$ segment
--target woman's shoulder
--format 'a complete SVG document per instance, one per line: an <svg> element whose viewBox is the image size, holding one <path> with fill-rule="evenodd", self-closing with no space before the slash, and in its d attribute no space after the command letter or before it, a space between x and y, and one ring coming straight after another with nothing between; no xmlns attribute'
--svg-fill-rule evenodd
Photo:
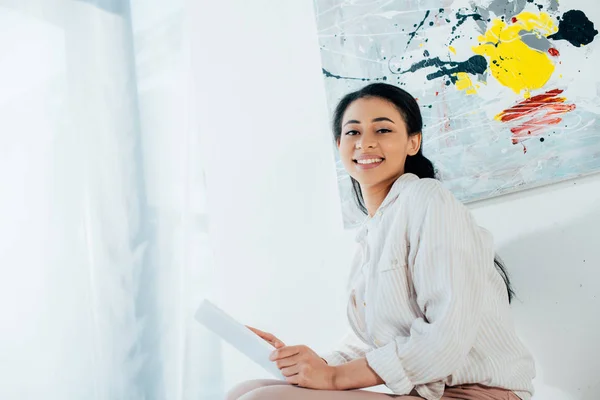
<svg viewBox="0 0 600 400"><path fill-rule="evenodd" d="M458 218L463 219L473 220L473 216L467 206L463 203L448 189L438 180L430 178L412 179L406 188L404 201L400 202L405 206L402 212L408 213L413 221L422 221L430 216L436 219L443 218L441 219L449 220Z"/></svg>
<svg viewBox="0 0 600 400"><path fill-rule="evenodd" d="M433 202L459 202L452 193L452 192L445 187L439 180L431 178L420 178L412 179L408 184L406 188L406 194L413 203L417 205L424 206L432 203Z"/></svg>
<svg viewBox="0 0 600 400"><path fill-rule="evenodd" d="M457 197L438 180L429 178L418 178L410 180L403 193L403 198L399 203L400 206L398 212L410 215L412 220L417 221L421 221L429 215L433 215L437 218L471 218L471 214L467 206L462 203Z"/></svg>

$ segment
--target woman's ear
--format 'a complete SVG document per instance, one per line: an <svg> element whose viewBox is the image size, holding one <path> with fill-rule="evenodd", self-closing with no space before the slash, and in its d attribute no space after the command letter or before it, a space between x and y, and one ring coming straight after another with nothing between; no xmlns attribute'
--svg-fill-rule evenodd
<svg viewBox="0 0 600 400"><path fill-rule="evenodd" d="M412 156L413 156L418 153L419 150L421 145L422 135L420 132L419 133L411 135L408 138L408 144L407 155Z"/></svg>
<svg viewBox="0 0 600 400"><path fill-rule="evenodd" d="M338 137L336 140L337 147L339 150L341 142L341 138Z"/></svg>

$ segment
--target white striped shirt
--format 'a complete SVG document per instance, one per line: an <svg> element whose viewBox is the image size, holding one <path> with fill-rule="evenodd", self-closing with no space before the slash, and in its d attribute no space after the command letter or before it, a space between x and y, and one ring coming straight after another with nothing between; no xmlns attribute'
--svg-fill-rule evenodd
<svg viewBox="0 0 600 400"><path fill-rule="evenodd" d="M441 399L445 386L477 384L511 390L522 399L529 400L533 393L532 379L536 376L533 358L516 334L505 284L494 264L494 244L490 234L476 224L468 209L436 180L419 178L412 174L405 174L396 181L375 215L367 220L357 234L359 248L352 267L349 282L348 318L352 329L334 352L323 357L330 365L337 365L365 356L368 363L394 394L409 394L413 389L427 400Z"/></svg>

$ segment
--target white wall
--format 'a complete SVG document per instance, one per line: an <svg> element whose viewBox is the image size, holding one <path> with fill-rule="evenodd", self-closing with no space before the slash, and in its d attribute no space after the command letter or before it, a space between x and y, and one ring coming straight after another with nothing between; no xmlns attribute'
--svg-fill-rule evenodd
<svg viewBox="0 0 600 400"><path fill-rule="evenodd" d="M577 399L591 400L599 398L600 388L600 345L598 341L600 334L600 314L598 310L600 294L600 261L599 235L600 219L600 176L596 175L532 191L519 193L473 206L474 213L480 223L494 232L498 245L498 251L503 257L513 277L519 299L515 300L514 310L520 333L535 355L538 365L538 398ZM557 394L554 398L547 391L551 386Z"/></svg>
<svg viewBox="0 0 600 400"><path fill-rule="evenodd" d="M200 97L200 116L207 149L207 179L211 224L220 291L213 293L222 306L243 321L273 332L289 343L305 343L320 351L327 350L341 334L345 324L344 286L353 249L353 233L342 229L327 112L312 5L310 1L222 0L211 3L210 9L197 8L192 15L200 19L193 27L193 53ZM538 359L537 399L598 399L600 388L600 347L595 339L600 333L599 301L600 253L597 229L600 224L600 177L596 176L472 205L477 219L497 236L499 251L512 273L519 297L514 306L520 333ZM239 380L267 376L257 367L226 346L224 362L228 387Z"/></svg>

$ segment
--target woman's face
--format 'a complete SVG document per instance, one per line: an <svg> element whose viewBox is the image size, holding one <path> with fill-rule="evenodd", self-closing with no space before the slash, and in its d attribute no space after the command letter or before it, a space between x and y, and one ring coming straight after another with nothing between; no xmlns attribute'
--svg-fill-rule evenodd
<svg viewBox="0 0 600 400"><path fill-rule="evenodd" d="M351 177L358 181L362 188L395 181L400 176L404 173L404 167L407 156L415 155L419 150L421 138L420 134L409 136L404 119L395 106L386 100L375 97L356 99L346 110L342 119L341 137L338 141L338 146L342 163Z"/></svg>

